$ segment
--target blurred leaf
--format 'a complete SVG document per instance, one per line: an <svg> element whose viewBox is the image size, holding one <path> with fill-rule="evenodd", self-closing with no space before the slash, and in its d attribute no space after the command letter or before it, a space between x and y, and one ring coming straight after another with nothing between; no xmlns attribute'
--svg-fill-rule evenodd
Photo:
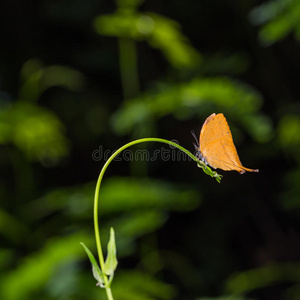
<svg viewBox="0 0 300 300"><path fill-rule="evenodd" d="M117 177L104 180L99 197L99 211L100 215L110 215L114 217L110 222L109 227L113 226L118 234L118 252L120 257L134 252L135 242L137 238L154 231L161 227L167 221L167 212L172 210L179 211L188 211L196 208L200 203L201 199L201 195L190 188L182 187L169 183L147 179L135 178L124 178ZM43 197L32 202L24 211L25 214L29 213L38 220L47 217L60 210L65 214L77 220L82 219L89 219L92 213L95 183L83 185L78 187L54 190ZM101 234L104 240L108 240L107 227L106 223L101 225Z"/></svg>
<svg viewBox="0 0 300 300"><path fill-rule="evenodd" d="M176 292L175 287L168 284L163 283L159 281L155 278L146 274L143 272L135 271L130 272L118 272L118 273L115 279L113 292L116 299L129 300L145 300L174 299Z"/></svg>
<svg viewBox="0 0 300 300"><path fill-rule="evenodd" d="M272 136L272 129L270 121L267 117L258 113L262 102L262 98L260 94L249 86L232 80L228 78L196 78L189 82L175 85L161 90L157 92L150 92L138 98L126 101L119 111L112 117L112 124L115 131L120 134L127 134L134 130L138 130L164 116L171 114L180 119L186 119L195 116L203 116L203 111L218 112L218 111L227 112L233 115L243 123L254 139L260 142L267 142Z"/></svg>
<svg viewBox="0 0 300 300"><path fill-rule="evenodd" d="M30 59L24 63L22 68L20 76L23 83L25 81L29 78L34 74L40 71L43 67L43 62L38 59ZM38 88L38 85L37 86Z"/></svg>
<svg viewBox="0 0 300 300"><path fill-rule="evenodd" d="M269 45L282 39L290 33L294 31L295 33L295 37L300 41L300 2L297 0L274 0L267 3L265 3L256 8L251 12L250 17L254 24L264 24L260 31L260 39L265 45Z"/></svg>
<svg viewBox="0 0 300 300"><path fill-rule="evenodd" d="M79 186L71 187L59 188L48 192L42 197L35 200L30 203L24 208L24 212L28 214L31 213L32 220L39 220L48 216L62 209L66 215L75 217L79 219L83 217L87 217L90 218L92 212L93 206L93 199L95 187L95 182L92 183L84 184ZM102 205L101 200L99 205Z"/></svg>
<svg viewBox="0 0 300 300"><path fill-rule="evenodd" d="M68 142L64 134L64 126L52 112L46 109L30 103L18 102L7 109L2 111L0 115L0 144L13 144L27 155L29 159L38 160L44 163L54 163L59 159L68 153Z"/></svg>
<svg viewBox="0 0 300 300"><path fill-rule="evenodd" d="M299 199L300 191L300 184L299 186L300 178L300 172L299 165L297 169L287 172L284 176L283 183L285 188L280 194L279 196L281 208L292 213L297 215L295 216L298 216L300 207L300 197Z"/></svg>
<svg viewBox="0 0 300 300"><path fill-rule="evenodd" d="M273 127L271 121L271 120L268 116L261 114L255 113L257 114L245 114L241 120L241 121L251 136L255 138L257 142L264 143L269 142L272 137L273 137Z"/></svg>
<svg viewBox="0 0 300 300"><path fill-rule="evenodd" d="M116 255L116 251L115 234L113 228L110 228L110 238L107 247L107 256L105 261L104 270L105 274L109 275L109 276L113 275L118 263Z"/></svg>
<svg viewBox="0 0 300 300"><path fill-rule="evenodd" d="M293 286L288 288L284 294L284 299L293 300L298 300L300 297L300 284L296 284L298 285L293 285Z"/></svg>
<svg viewBox="0 0 300 300"><path fill-rule="evenodd" d="M164 212L158 211L151 209L152 210L142 211L128 212L122 216L119 216L111 220L110 225L112 225L115 229L118 234L118 257L120 258L135 254L139 251L139 243L136 243L142 238L152 233L154 233L164 225L168 219L168 213ZM105 236L106 232L102 232L105 234L102 236Z"/></svg>
<svg viewBox="0 0 300 300"><path fill-rule="evenodd" d="M238 294L243 294L261 288L275 284L291 282L292 283L300 283L300 264L295 262L280 264L275 264L268 266L259 268L248 271L238 273L234 275L227 281L226 286L226 290L231 293Z"/></svg>
<svg viewBox="0 0 300 300"><path fill-rule="evenodd" d="M140 178L112 177L104 181L99 194L100 215L112 214L144 209L187 211L195 209L200 204L201 198L200 193L192 189L192 188L157 180ZM89 218L92 211L95 186L95 182L75 187L59 189L52 191L28 205L27 210L35 216L42 218L47 216L58 210L63 209L65 214L73 215L78 217L81 216Z"/></svg>
<svg viewBox="0 0 300 300"><path fill-rule="evenodd" d="M86 253L87 254L92 265L92 269L93 275L97 282L102 288L104 284L104 282L103 275L94 256L84 243L81 242L80 244L82 245Z"/></svg>
<svg viewBox="0 0 300 300"><path fill-rule="evenodd" d="M154 231L159 228L165 223L166 219L166 215L165 213L153 210L148 210L146 211L140 211L128 213L122 217L119 217L113 221L114 226L119 234L123 237L128 237L136 239L137 238Z"/></svg>
<svg viewBox="0 0 300 300"><path fill-rule="evenodd" d="M179 23L160 15L152 13L140 13L128 11L125 14L122 10L110 15L100 16L95 19L94 25L95 29L99 34L113 36L120 38L128 38L137 41L147 41L151 46L160 50L174 67L179 68L194 68L201 62L201 56L199 52L189 44L188 39L181 33Z"/></svg>
<svg viewBox="0 0 300 300"><path fill-rule="evenodd" d="M1 209L0 210L0 231L1 235L12 241L17 244L24 241L23 238L25 236L29 233L29 230L24 223L20 222L18 218L11 215L7 212Z"/></svg>
<svg viewBox="0 0 300 300"><path fill-rule="evenodd" d="M32 59L23 65L22 75L24 83L20 90L19 95L20 100L35 101L40 97L43 92L52 87L57 86L63 87L69 90L74 91L78 91L82 89L85 84L85 78L80 72L76 71L71 68L63 66L56 65L45 67L37 60Z"/></svg>
<svg viewBox="0 0 300 300"><path fill-rule="evenodd" d="M34 296L38 294L39 299L47 300L46 299L64 300L77 299L77 297L82 299L81 294L82 293L83 279L85 279L90 272L83 272L81 265L78 261L74 261L71 257L71 259L66 258L59 263L56 267L54 271L51 275L45 286L41 287L39 292L34 293ZM31 294L28 299L32 299L35 297ZM94 291L90 290L89 296L92 297L92 292ZM88 280L88 285L91 286L91 280ZM96 291L99 289L93 289Z"/></svg>
<svg viewBox="0 0 300 300"><path fill-rule="evenodd" d="M3 248L1 246L0 251L0 273L4 270L6 270L13 264L15 259L14 254L14 250L10 248ZM1 275L0 277L1 279Z"/></svg>
<svg viewBox="0 0 300 300"><path fill-rule="evenodd" d="M114 177L116 178L111 178L104 183L100 195L100 202L102 213L108 213L126 211L131 211L135 209L141 209L171 210L180 211L191 210L195 208L199 205L199 201L200 195L195 191L190 188L185 188L165 182L156 180L132 178L128 178Z"/></svg>
<svg viewBox="0 0 300 300"><path fill-rule="evenodd" d="M249 69L250 65L250 56L246 53L237 51L237 52L229 54L220 50L220 52L214 53L206 53L205 58L201 65L201 74L226 74L231 76L233 75L235 76L243 74Z"/></svg>
<svg viewBox="0 0 300 300"><path fill-rule="evenodd" d="M200 298L195 299L197 300L254 300L253 298L249 298L237 296L219 296L221 297L206 298L208 297Z"/></svg>
<svg viewBox="0 0 300 300"><path fill-rule="evenodd" d="M51 277L53 272L62 261L69 260L76 260L83 257L84 253L81 248L78 241L83 240L88 241L88 244L92 242L93 237L81 233L77 233L70 236L66 236L59 238L48 240L47 244L38 253L32 254L17 264L17 267L13 270L0 275L0 299L13 300L31 299L35 292L41 289Z"/></svg>
<svg viewBox="0 0 300 300"><path fill-rule="evenodd" d="M116 0L117 6L121 8L133 9L135 8L144 2L144 0Z"/></svg>
<svg viewBox="0 0 300 300"><path fill-rule="evenodd" d="M165 223L167 219L167 214L163 212L158 211L151 209L153 210L142 210L131 212L127 212L120 216L119 214L117 217L110 219L109 226L113 226L118 234L118 256L121 258L136 253L137 249L137 239L155 231L162 227ZM102 224L101 234L103 241L108 240L108 227L106 223Z"/></svg>
<svg viewBox="0 0 300 300"><path fill-rule="evenodd" d="M300 134L299 136L300 128L300 117L297 115L285 114L281 119L278 125L278 140L281 147L283 149L290 155L291 153L300 163L300 154L298 150L300 145Z"/></svg>

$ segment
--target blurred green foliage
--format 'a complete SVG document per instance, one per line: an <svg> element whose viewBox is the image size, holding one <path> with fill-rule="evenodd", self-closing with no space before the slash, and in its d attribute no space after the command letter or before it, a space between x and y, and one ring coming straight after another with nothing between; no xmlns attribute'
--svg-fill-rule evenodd
<svg viewBox="0 0 300 300"><path fill-rule="evenodd" d="M159 210L172 210L187 211L195 209L199 204L201 199L199 193L195 190L177 186L168 182L151 180L146 178L139 178L114 177L107 180L101 189L100 214L111 215L118 213L133 212L136 210L140 211L141 209L148 211L152 209ZM89 218L93 207L92 199L94 195L95 183L93 182L88 184L77 186L79 187L66 188L54 190L46 194L41 198L37 199L30 205L29 210L33 211L36 215L45 217L45 213L51 214L58 210L63 209L66 214L75 215L82 217Z"/></svg>
<svg viewBox="0 0 300 300"><path fill-rule="evenodd" d="M127 6L124 7L121 5L115 14L97 17L94 24L96 31L100 34L122 38L131 39L135 41L146 41L152 47L156 48L162 52L173 67L180 68L195 68L201 62L201 54L189 44L188 39L181 33L179 24L173 20L157 14L149 12L138 13L135 9L135 7Z"/></svg>
<svg viewBox="0 0 300 300"><path fill-rule="evenodd" d="M96 286L91 274L91 267L79 242L84 242L95 255L92 214L95 183L104 158L94 162L92 154L95 149L116 149L136 137L156 136L178 140L182 144L193 142L189 135L191 129L199 130L206 117L213 112L223 112L228 120L242 160L247 166L260 168L260 174L223 173L222 185L198 171L195 164L179 159L175 161L114 161L106 174L100 192L100 227L103 245L108 243L110 226L115 228L118 259L119 263L112 288L116 300L183 299L250 300L295 300L300 298L299 277L299 216L300 198L299 131L300 127L298 70L299 34L299 2L279 0L257 5L252 2L230 3L226 1L170 1L117 0L115 8L112 3L64 0L56 3L47 0L42 2L16 6L3 3L3 15L15 18L0 18L4 29L0 59L0 175L0 298L5 300L58 299L66 300L106 299L105 293ZM261 48L261 42L269 47Z"/></svg>
<svg viewBox="0 0 300 300"><path fill-rule="evenodd" d="M206 298L200 298L196 300L243 300L247 298L236 296L223 296L225 297L221 296L223 297L214 298L210 298L204 297ZM250 300L252 299L248 298L246 299Z"/></svg>
<svg viewBox="0 0 300 300"><path fill-rule="evenodd" d="M281 118L280 122L278 125L278 138L280 145L280 147L286 151L287 155L291 155L296 159L299 161L300 158L298 148L299 150L300 144L300 138L299 134L300 130L300 120L298 116L296 115L290 115L286 114L285 116Z"/></svg>
<svg viewBox="0 0 300 300"><path fill-rule="evenodd" d="M21 261L17 268L11 271L1 275L1 298L9 300L22 299L30 299L36 292L41 290L53 275L54 271L58 269L61 264L65 264L69 261L70 262L78 261L79 257L84 257L84 254L78 246L78 240L85 240L90 242L91 244L92 238L86 234L80 234L79 233L66 237L66 236L47 241L46 245L37 253L32 254ZM70 286L68 287L73 290L74 287Z"/></svg>
<svg viewBox="0 0 300 300"><path fill-rule="evenodd" d="M279 282L296 282L299 286L300 276L300 268L299 264L295 263L289 263L285 264L277 264L264 267L257 269L239 273L234 275L228 280L227 284L227 290L232 293L237 294L241 294L273 284ZM289 296L285 299L296 299L297 293L292 298L289 289L287 292Z"/></svg>
<svg viewBox="0 0 300 300"><path fill-rule="evenodd" d="M299 196L300 190L298 183L300 180L300 172L299 168L297 168L292 171L288 172L285 176L283 183L286 187L284 191L281 193L280 198L280 205L284 210L288 210L291 214L295 213L296 214L298 213L300 206Z"/></svg>
<svg viewBox="0 0 300 300"><path fill-rule="evenodd" d="M37 101L42 94L44 92L48 89L55 86L59 86L63 87L72 91L79 91L84 88L85 82L85 77L79 72L72 69L68 67L62 66L57 65L44 67L40 61L35 59L31 59L25 63L21 71L21 77L23 84L21 88L19 93L19 97L21 100L32 101Z"/></svg>
<svg viewBox="0 0 300 300"><path fill-rule="evenodd" d="M77 91L83 88L84 80L84 76L68 67L57 66L43 67L39 61L35 60L30 60L24 64L22 71L22 86L20 90L18 100L14 103L8 103L3 101L3 105L0 109L0 144L5 145L12 144L22 151L29 159L40 160L41 162L53 164L62 157L67 155L69 150L69 143L65 135L65 129L62 123L53 112L36 104L39 98L46 90L54 86L59 86Z"/></svg>
<svg viewBox="0 0 300 300"><path fill-rule="evenodd" d="M300 39L300 5L299 1L295 0L273 0L263 4L256 8L251 12L251 19L254 24L263 24L260 30L260 38L264 45L269 45L282 39L292 33L294 33L294 37L298 40Z"/></svg>
<svg viewBox="0 0 300 300"><path fill-rule="evenodd" d="M150 276L142 272L134 271L132 272L120 273L116 282L114 286L114 294L117 299L151 300L158 299L173 299L176 294L175 288L168 284L161 282Z"/></svg>
<svg viewBox="0 0 300 300"><path fill-rule="evenodd" d="M47 160L56 162L55 161L68 153L68 142L64 134L64 126L53 113L41 107L39 107L30 103L23 103L17 103L3 110L0 119L0 143L6 145L11 143L27 155L29 159L34 159L46 162Z"/></svg>
<svg viewBox="0 0 300 300"><path fill-rule="evenodd" d="M177 120L185 120L194 117L200 117L204 112L215 111L222 111L225 113L231 114L243 124L253 137L255 139L260 142L265 142L271 139L272 133L272 128L269 118L257 112L261 106L262 101L261 97L256 91L241 83L232 81L228 78L195 78L190 82L179 84L169 87L164 87L154 92L152 91L143 95L139 98L126 101L121 109L113 116L112 125L116 132L120 134L127 134L133 131L135 136L139 137L146 134L150 135L154 132L149 132L148 128L152 129L156 125L158 119L170 114L174 115Z"/></svg>

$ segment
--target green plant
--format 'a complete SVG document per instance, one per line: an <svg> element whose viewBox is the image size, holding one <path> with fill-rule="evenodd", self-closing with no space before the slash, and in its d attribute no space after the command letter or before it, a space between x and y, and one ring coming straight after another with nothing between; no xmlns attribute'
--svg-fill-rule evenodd
<svg viewBox="0 0 300 300"><path fill-rule="evenodd" d="M121 152L127 148L134 145L145 142L158 142L165 143L177 148L185 153L193 160L197 163L198 167L202 168L204 172L212 177L216 178L217 181L220 182L222 176L216 172L211 170L205 163L201 161L197 158L190 152L181 146L173 142L164 139L156 138L145 138L143 139L139 139L126 144L113 153L104 165L101 171L97 181L94 198L94 226L96 243L98 254L100 267L95 258L89 249L84 245L86 244L81 243L85 250L91 262L92 266L93 276L97 281L97 285L103 288L105 288L108 300L112 300L113 297L111 289L111 285L117 265L116 248L115 240L115 236L113 228L110 229L110 237L107 248L107 256L105 262L104 259L101 244L98 219L98 210L99 196L100 186L105 172L107 168L114 158Z"/></svg>

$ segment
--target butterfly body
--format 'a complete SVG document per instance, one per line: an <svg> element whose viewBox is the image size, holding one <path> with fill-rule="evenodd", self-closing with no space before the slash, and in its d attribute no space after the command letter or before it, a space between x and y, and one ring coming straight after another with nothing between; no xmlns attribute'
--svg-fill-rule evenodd
<svg viewBox="0 0 300 300"><path fill-rule="evenodd" d="M203 125L200 133L199 142L195 147L197 151L196 156L204 162L212 167L216 169L219 168L228 171L235 170L242 174L246 172L258 172L258 169L250 169L243 166L239 158L235 145L234 146L232 135L226 119L222 113L216 115L215 113L207 118Z"/></svg>

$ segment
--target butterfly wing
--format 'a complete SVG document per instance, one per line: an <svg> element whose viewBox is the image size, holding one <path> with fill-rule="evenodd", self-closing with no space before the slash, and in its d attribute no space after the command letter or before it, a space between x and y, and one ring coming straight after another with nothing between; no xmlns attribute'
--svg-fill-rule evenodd
<svg viewBox="0 0 300 300"><path fill-rule="evenodd" d="M253 172L258 172L258 170L249 169L244 167L241 162L237 153L237 151L233 141L232 135L226 119L223 114L213 114L207 118L201 130L200 137L200 151L204 159L211 167L216 168L222 169L227 171L232 170L236 170L242 174L246 171Z"/></svg>

